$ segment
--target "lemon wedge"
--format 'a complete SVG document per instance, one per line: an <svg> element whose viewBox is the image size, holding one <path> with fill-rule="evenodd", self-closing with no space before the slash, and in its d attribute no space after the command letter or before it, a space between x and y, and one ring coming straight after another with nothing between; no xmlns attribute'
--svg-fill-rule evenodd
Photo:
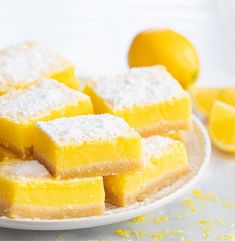
<svg viewBox="0 0 235 241"><path fill-rule="evenodd" d="M231 153L235 153L235 107L233 106L220 101L215 101L215 102L211 110L209 118L209 129L212 141L214 145L223 150Z"/></svg>
<svg viewBox="0 0 235 241"><path fill-rule="evenodd" d="M200 112L206 116L208 116L215 101L219 100L228 104L235 106L235 87L215 88L217 87L199 87L195 86L190 88L190 92L194 101L195 105L195 106Z"/></svg>

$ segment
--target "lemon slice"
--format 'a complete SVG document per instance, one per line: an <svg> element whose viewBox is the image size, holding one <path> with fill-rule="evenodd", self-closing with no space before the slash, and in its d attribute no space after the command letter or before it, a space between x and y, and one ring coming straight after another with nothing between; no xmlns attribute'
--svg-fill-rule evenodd
<svg viewBox="0 0 235 241"><path fill-rule="evenodd" d="M208 116L215 101L218 100L222 101L228 104L235 106L235 87L218 88L214 87L195 87L197 86L190 88L190 92L193 98L196 108L206 116Z"/></svg>
<svg viewBox="0 0 235 241"><path fill-rule="evenodd" d="M233 106L220 101L215 101L215 102L212 108L209 119L209 129L212 140L213 143L219 148L223 150L228 152L235 153L235 107Z"/></svg>

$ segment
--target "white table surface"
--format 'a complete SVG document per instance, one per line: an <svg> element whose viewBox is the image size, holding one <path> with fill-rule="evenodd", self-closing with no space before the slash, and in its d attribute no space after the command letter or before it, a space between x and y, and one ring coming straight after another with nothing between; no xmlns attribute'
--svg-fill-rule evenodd
<svg viewBox="0 0 235 241"><path fill-rule="evenodd" d="M149 0L124 0L114 1L102 0L98 1L86 0L46 0L37 1L23 0L0 0L0 26L1 32L0 47L27 39L36 39L41 41L72 59L77 63L77 73L81 76L89 76L106 73L116 73L124 71L127 67L126 54L128 46L135 33L145 28L160 27L172 28L186 35L195 45L199 51L201 62L201 74L199 83L203 85L235 85L235 0L167 0L163 1ZM212 223L211 228L207 228L209 235L208 240L220 240L221 235L228 233L235 235L235 207L224 207L223 201L228 200L235 203L235 156L226 154L213 147L213 152L211 162L206 174L195 187L205 192L217 193L220 198L219 202L207 201L205 206L190 193L161 209L146 215L145 222L138 224L129 221L104 227L83 230L44 232L0 229L0 241L50 241L117 240L138 240L133 236L126 238L113 235L114 229L145 230L146 235L139 240L154 240L148 235L161 231L178 229L183 235L185 239L174 236L166 236L164 240L186 240L191 239L195 241L207 240L203 236L203 228L207 225L200 225L199 220L207 220ZM181 203L184 198L191 198L196 206L196 211L192 212ZM158 224L152 222L153 218L163 214L168 216L169 221ZM183 214L183 219L176 218L177 214Z"/></svg>

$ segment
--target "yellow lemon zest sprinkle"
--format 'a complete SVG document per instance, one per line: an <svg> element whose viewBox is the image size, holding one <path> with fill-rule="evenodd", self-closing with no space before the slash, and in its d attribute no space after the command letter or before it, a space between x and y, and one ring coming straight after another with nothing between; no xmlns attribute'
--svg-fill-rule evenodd
<svg viewBox="0 0 235 241"><path fill-rule="evenodd" d="M158 224L163 222L167 222L169 220L167 215L161 215L156 217L155 217L153 221L155 221L153 222Z"/></svg>
<svg viewBox="0 0 235 241"><path fill-rule="evenodd" d="M132 233L131 230L116 229L114 232L117 236L124 237L130 237L131 233Z"/></svg>
<svg viewBox="0 0 235 241"><path fill-rule="evenodd" d="M223 207L226 208L235 208L235 203L232 202L228 200L224 200L223 203Z"/></svg>
<svg viewBox="0 0 235 241"><path fill-rule="evenodd" d="M155 241L161 240L166 237L168 236L172 236L174 235L178 237L178 239L179 237L181 241L184 241L185 239L184 235L178 230L174 230L174 229L172 230L168 230L160 231L154 234L150 235L151 238L154 238Z"/></svg>
<svg viewBox="0 0 235 241"><path fill-rule="evenodd" d="M145 234L145 231L141 230L142 231L135 230L134 229L133 234L137 239L138 240L139 240L141 236L142 238Z"/></svg>
<svg viewBox="0 0 235 241"><path fill-rule="evenodd" d="M207 239L209 235L207 230L204 229L203 232L203 237Z"/></svg>
<svg viewBox="0 0 235 241"><path fill-rule="evenodd" d="M218 202L219 200L219 196L216 194L210 192L204 193L199 189L195 189L193 190L192 191L192 195L199 200L203 202L213 201Z"/></svg>
<svg viewBox="0 0 235 241"><path fill-rule="evenodd" d="M213 223L212 220L207 220L201 219L203 220L199 220L199 224L201 225L212 226Z"/></svg>
<svg viewBox="0 0 235 241"><path fill-rule="evenodd" d="M164 231L162 233L160 230L160 232L150 235L151 238L154 238L155 241L162 240L166 235Z"/></svg>
<svg viewBox="0 0 235 241"><path fill-rule="evenodd" d="M223 226L224 224L223 220L222 219L218 219L217 222L218 225Z"/></svg>
<svg viewBox="0 0 235 241"><path fill-rule="evenodd" d="M211 197L213 197L211 193L209 192L207 192L204 196L204 200L206 201L210 201L214 198Z"/></svg>
<svg viewBox="0 0 235 241"><path fill-rule="evenodd" d="M193 197L194 196L198 198L202 198L203 196L203 194L201 190L199 189L196 189L192 190Z"/></svg>
<svg viewBox="0 0 235 241"><path fill-rule="evenodd" d="M192 212L196 212L198 210L194 207L193 207L189 210Z"/></svg>
<svg viewBox="0 0 235 241"><path fill-rule="evenodd" d="M178 230L170 230L166 232L168 233L166 234L171 235L175 235L179 237L181 241L184 241L185 239L184 235L182 235L182 233Z"/></svg>
<svg viewBox="0 0 235 241"><path fill-rule="evenodd" d="M180 213L176 215L176 218L181 219L185 218L184 217L184 215Z"/></svg>
<svg viewBox="0 0 235 241"><path fill-rule="evenodd" d="M132 219L131 218L131 222L138 223L143 223L145 220L145 215L141 215L141 216L136 217Z"/></svg>
<svg viewBox="0 0 235 241"><path fill-rule="evenodd" d="M182 200L184 206L187 207L191 208L192 207L195 205L193 201L194 200L192 200L188 198L184 198L183 201Z"/></svg>
<svg viewBox="0 0 235 241"><path fill-rule="evenodd" d="M223 240L227 240L231 241L235 240L235 236L232 234L224 234L220 236L220 240L222 241Z"/></svg>

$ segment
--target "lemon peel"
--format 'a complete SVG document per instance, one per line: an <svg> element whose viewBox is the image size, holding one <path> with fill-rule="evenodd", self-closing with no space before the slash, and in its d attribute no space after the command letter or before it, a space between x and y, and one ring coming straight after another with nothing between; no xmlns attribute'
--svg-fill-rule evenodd
<svg viewBox="0 0 235 241"><path fill-rule="evenodd" d="M145 215L141 215L141 216L136 217L132 219L131 218L131 222L138 223L143 223L145 220Z"/></svg>
<svg viewBox="0 0 235 241"><path fill-rule="evenodd" d="M224 151L232 153L235 153L235 107L231 105L229 105L220 101L215 101L215 102L211 111L209 119L209 130L212 141L215 146Z"/></svg>
<svg viewBox="0 0 235 241"><path fill-rule="evenodd" d="M226 240L232 241L235 240L235 236L232 234L224 234L220 236L220 239L221 241Z"/></svg>
<svg viewBox="0 0 235 241"><path fill-rule="evenodd" d="M126 238L130 237L130 236L132 232L131 230L117 229L113 231L115 232L114 233L118 236L123 237L128 237Z"/></svg>
<svg viewBox="0 0 235 241"><path fill-rule="evenodd" d="M142 231L136 230L135 231L134 229L133 234L136 238L137 240L141 240L139 239L145 235L145 231L141 230Z"/></svg>
<svg viewBox="0 0 235 241"><path fill-rule="evenodd" d="M153 221L155 221L153 222L159 224L163 222L167 222L169 219L167 215L161 215L156 217L155 217Z"/></svg>

